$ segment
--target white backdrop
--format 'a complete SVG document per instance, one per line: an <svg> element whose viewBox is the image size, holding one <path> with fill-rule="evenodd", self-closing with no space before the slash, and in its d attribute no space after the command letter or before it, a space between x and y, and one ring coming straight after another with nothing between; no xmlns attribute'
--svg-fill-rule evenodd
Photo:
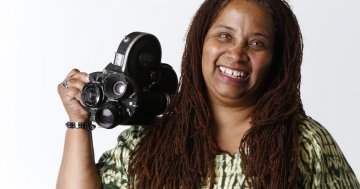
<svg viewBox="0 0 360 189"><path fill-rule="evenodd" d="M85 72L101 71L112 59L119 43L126 34L133 31L143 31L155 34L161 42L163 51L162 61L171 64L178 73L184 42L185 34L192 17L202 0L171 1L167 0L139 0L135 1L125 0L105 0L101 1L91 0L0 0L0 84L0 105L0 184L1 188L54 188L61 159L65 128L67 117L57 94L57 86L71 69L76 67ZM356 19L360 17L360 13L357 8L360 4L355 0L344 0L340 2L333 0L292 0L290 3L298 17L303 33L305 47L302 74L302 96L305 109L309 115L323 124L333 135L357 175L360 176L360 153L358 149L359 139L360 94L359 81L360 70L359 61L360 27ZM105 150L114 146L116 142L116 135L126 127L118 127L112 130L96 129L94 133L96 160Z"/></svg>

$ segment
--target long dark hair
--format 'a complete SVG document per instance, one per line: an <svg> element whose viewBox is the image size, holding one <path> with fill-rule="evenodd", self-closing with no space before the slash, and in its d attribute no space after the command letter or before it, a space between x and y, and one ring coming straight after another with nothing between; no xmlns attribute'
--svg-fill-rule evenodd
<svg viewBox="0 0 360 189"><path fill-rule="evenodd" d="M130 188L182 188L186 189L193 188L210 183L211 189L215 182L215 156L221 152L214 137L214 122L201 69L202 49L207 32L220 12L231 0L206 0L201 6L195 15L188 31L185 48L182 60L179 90L175 95L164 116L147 129L144 136L130 156L129 173ZM251 116L251 128L242 139L240 146L240 153L242 162L241 167L245 175L246 182L254 189L268 188L273 189L292 188L296 187L298 147L298 138L299 132L296 119L301 115L305 116L300 97L300 67L302 60L302 52L303 48L301 34L297 20L287 3L282 0L254 0L267 7L272 15L275 27L275 47L270 80L268 88L259 99Z"/></svg>

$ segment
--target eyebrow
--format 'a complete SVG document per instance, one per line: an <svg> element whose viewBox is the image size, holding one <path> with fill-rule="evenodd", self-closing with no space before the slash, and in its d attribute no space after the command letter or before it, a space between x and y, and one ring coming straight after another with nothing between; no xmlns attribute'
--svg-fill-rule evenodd
<svg viewBox="0 0 360 189"><path fill-rule="evenodd" d="M257 36L261 36L269 40L271 39L269 35L259 32L253 32L252 35ZM235 31L235 29L229 26L228 26L221 24L220 25L216 25L215 28L223 28L228 30Z"/></svg>
<svg viewBox="0 0 360 189"><path fill-rule="evenodd" d="M270 36L267 35L263 33L257 32L253 32L252 34L256 36L261 36L269 40L270 40Z"/></svg>
<svg viewBox="0 0 360 189"><path fill-rule="evenodd" d="M228 30L235 31L235 29L231 27L225 25L219 24L221 25L216 25L215 28L224 28Z"/></svg>

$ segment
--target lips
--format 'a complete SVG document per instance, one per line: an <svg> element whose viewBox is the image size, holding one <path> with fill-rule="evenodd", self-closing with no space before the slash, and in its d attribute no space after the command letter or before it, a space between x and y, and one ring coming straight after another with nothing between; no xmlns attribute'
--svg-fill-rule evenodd
<svg viewBox="0 0 360 189"><path fill-rule="evenodd" d="M234 70L223 66L219 66L219 69L221 73L229 77L237 79L244 79L250 74L246 71L244 70Z"/></svg>

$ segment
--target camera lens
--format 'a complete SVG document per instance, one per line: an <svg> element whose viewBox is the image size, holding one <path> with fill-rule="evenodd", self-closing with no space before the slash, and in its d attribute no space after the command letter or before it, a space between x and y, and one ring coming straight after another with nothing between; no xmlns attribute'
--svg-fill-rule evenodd
<svg viewBox="0 0 360 189"><path fill-rule="evenodd" d="M119 75L117 74L115 75L111 75L104 80L104 93L110 98L116 100L124 96L124 95L127 91L127 84L126 79L123 75Z"/></svg>
<svg viewBox="0 0 360 189"><path fill-rule="evenodd" d="M126 88L127 86L124 82L120 81L119 81L115 83L113 88L113 92L118 95L121 96L126 92Z"/></svg>
<svg viewBox="0 0 360 189"><path fill-rule="evenodd" d="M100 108L96 111L95 116L95 120L98 125L104 128L105 128L109 129L114 127L120 123L126 118L124 113L124 109L121 106L119 107L111 103L106 103Z"/></svg>
<svg viewBox="0 0 360 189"><path fill-rule="evenodd" d="M86 84L83 89L82 92L81 97L82 95L82 100L85 106L90 107L90 108L97 107L101 101L103 96L100 87L99 88L98 84L92 83L88 83L90 84Z"/></svg>
<svg viewBox="0 0 360 189"><path fill-rule="evenodd" d="M112 111L106 108L102 109L99 109L96 114L96 122L101 126L105 128L112 128L114 124L114 116Z"/></svg>

